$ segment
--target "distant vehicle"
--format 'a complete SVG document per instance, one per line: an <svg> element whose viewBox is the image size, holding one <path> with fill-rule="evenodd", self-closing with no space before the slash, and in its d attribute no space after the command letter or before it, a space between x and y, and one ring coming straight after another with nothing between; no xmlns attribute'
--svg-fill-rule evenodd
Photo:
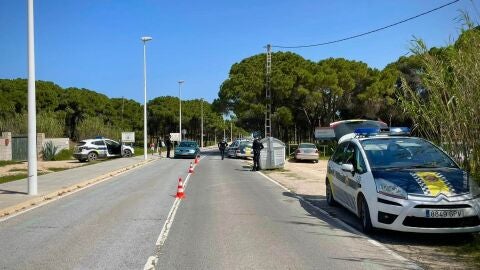
<svg viewBox="0 0 480 270"><path fill-rule="evenodd" d="M253 157L253 152L252 148L253 146L253 142L251 141L241 141L237 150L236 151L236 157L244 158Z"/></svg>
<svg viewBox="0 0 480 270"><path fill-rule="evenodd" d="M350 120L344 120L331 123L330 124L329 126L334 129L335 137L337 141L342 137L347 134L353 133L357 128L388 128L387 124L381 121L370 120L360 119L352 119Z"/></svg>
<svg viewBox="0 0 480 270"><path fill-rule="evenodd" d="M181 141L179 145L175 148L174 154L174 158L183 158L185 157L194 158L200 155L200 149L198 144L194 141Z"/></svg>
<svg viewBox="0 0 480 270"><path fill-rule="evenodd" d="M316 144L308 143L300 143L297 150L295 150L294 156L296 160L308 160L312 161L316 164L318 162L319 154L318 150L315 145Z"/></svg>
<svg viewBox="0 0 480 270"><path fill-rule="evenodd" d="M242 155L240 152L240 148L241 148L243 144L245 144L249 142L251 143L253 142L247 139L238 139L236 140L230 144L226 150L227 157L234 158L242 156ZM251 145L250 148L251 150ZM239 154L241 155L236 155ZM243 156L244 158L244 153Z"/></svg>
<svg viewBox="0 0 480 270"><path fill-rule="evenodd" d="M468 233L480 231L480 188L477 182L454 162L452 158L432 143L423 139L409 136L405 128L391 128L387 130L376 128L363 128L355 130L355 136L345 140L339 145L328 163L326 185L326 196L328 205L335 205L337 202L355 214L360 218L363 231L368 232L375 228L422 233Z"/></svg>
<svg viewBox="0 0 480 270"><path fill-rule="evenodd" d="M128 146L107 138L99 137L100 138L82 140L75 146L73 156L81 162L98 160L96 159L100 158L123 157L131 157L134 153L133 147Z"/></svg>

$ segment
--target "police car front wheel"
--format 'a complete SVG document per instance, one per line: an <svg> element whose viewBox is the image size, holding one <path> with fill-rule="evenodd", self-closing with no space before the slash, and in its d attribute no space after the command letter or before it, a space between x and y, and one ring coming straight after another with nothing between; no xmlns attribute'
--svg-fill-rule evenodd
<svg viewBox="0 0 480 270"><path fill-rule="evenodd" d="M362 195L359 199L360 216L362 228L362 230L364 233L368 233L374 230L371 222L370 214L367 202L363 196Z"/></svg>
<svg viewBox="0 0 480 270"><path fill-rule="evenodd" d="M131 157L132 156L132 152L130 150L126 149L125 151L124 149L124 153L123 156L126 157Z"/></svg>
<svg viewBox="0 0 480 270"><path fill-rule="evenodd" d="M333 196L332 190L331 187L330 182L327 178L326 185L326 193L327 201L328 205L333 206L337 205L336 204L336 202Z"/></svg>

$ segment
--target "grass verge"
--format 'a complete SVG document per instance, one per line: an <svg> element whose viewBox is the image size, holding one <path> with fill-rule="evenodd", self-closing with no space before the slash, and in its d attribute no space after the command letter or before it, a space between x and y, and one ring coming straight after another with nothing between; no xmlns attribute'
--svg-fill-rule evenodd
<svg viewBox="0 0 480 270"><path fill-rule="evenodd" d="M2 160L1 162L0 160L0 167L14 164L19 164L23 162L21 161L12 161L10 160L6 161Z"/></svg>

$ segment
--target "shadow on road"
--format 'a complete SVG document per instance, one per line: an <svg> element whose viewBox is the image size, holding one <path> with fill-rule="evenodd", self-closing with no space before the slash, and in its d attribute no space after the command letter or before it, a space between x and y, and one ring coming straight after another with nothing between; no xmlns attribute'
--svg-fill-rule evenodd
<svg viewBox="0 0 480 270"><path fill-rule="evenodd" d="M472 265L471 258L462 257L461 246L465 246L470 244L475 243L475 234L436 234L414 233L401 232L385 230L376 230L368 236L412 260L428 269L443 269L446 265L450 265L449 269L478 269L476 265ZM312 207L313 205L328 213L329 216L336 218L340 220L359 231L361 231L361 225L357 216L341 206L328 206L325 196L314 196L302 194L293 194L289 192L284 192L283 195L292 198L301 197L308 201L307 203L299 199L300 205L311 215L329 223L331 227L344 229L351 232L343 227L341 223L329 221L336 219L326 218L328 216ZM336 258L339 259L349 259L345 258Z"/></svg>
<svg viewBox="0 0 480 270"><path fill-rule="evenodd" d="M26 195L29 193L25 192L21 192L17 191L6 190L0 189L0 194L22 194Z"/></svg>

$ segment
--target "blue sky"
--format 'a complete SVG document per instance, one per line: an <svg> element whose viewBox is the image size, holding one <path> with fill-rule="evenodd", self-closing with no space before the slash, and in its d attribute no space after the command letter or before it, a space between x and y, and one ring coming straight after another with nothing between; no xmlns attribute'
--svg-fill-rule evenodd
<svg viewBox="0 0 480 270"><path fill-rule="evenodd" d="M111 97L126 97L143 103L143 47L140 37L144 35L152 36L153 40L147 43L148 99L160 96L178 94L178 80L185 80L182 95L186 99L201 98L211 101L217 97L219 86L227 77L232 64L250 56L263 52L265 44L284 45L298 45L324 42L371 30L423 12L445 3L450 0L368 0L361 1L301 0L243 0L239 1L217 0L193 1L125 0L35 0L36 77L40 80L52 81L63 87L76 87L90 89ZM315 61L330 57L341 57L365 62L370 66L380 69L407 52L413 36L423 38L429 46L444 46L457 37L461 24L456 21L462 9L468 11L477 19L471 0L463 0L455 4L433 13L382 32L341 43L325 46L295 50L299 55ZM0 78L27 78L27 0L0 0ZM480 7L479 0L474 0L475 6Z"/></svg>

